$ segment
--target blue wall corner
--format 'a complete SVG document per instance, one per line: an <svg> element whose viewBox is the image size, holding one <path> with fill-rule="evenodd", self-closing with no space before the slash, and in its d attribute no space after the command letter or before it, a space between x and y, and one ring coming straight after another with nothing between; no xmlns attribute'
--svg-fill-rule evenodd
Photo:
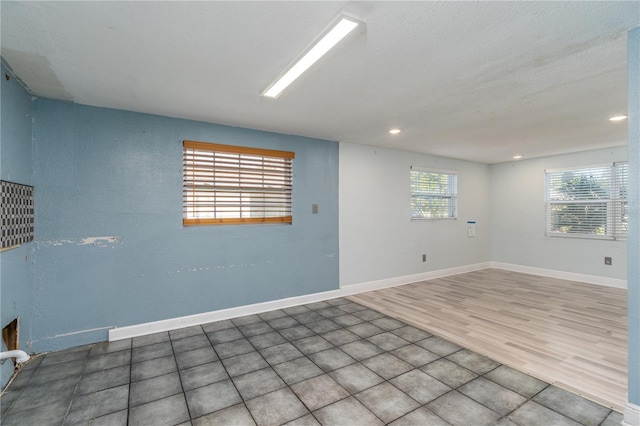
<svg viewBox="0 0 640 426"><path fill-rule="evenodd" d="M628 32L628 124L629 128L628 139L629 181L636 184L629 184L629 218L627 248L628 246L628 316L629 320L628 339L628 392L629 402L640 406L640 188L638 184L640 180L640 26Z"/></svg>
<svg viewBox="0 0 640 426"><path fill-rule="evenodd" d="M17 79L3 64L1 68L0 114L2 119L0 129L1 146L0 165L0 179L23 184L32 184L32 101L31 97Z"/></svg>
<svg viewBox="0 0 640 426"><path fill-rule="evenodd" d="M1 123L0 138L0 179L23 184L32 184L32 98L8 69L2 64L0 78L0 119ZM29 351L28 343L30 339L31 317L32 250L33 242L0 253L0 328L5 326L15 318L20 316L20 348ZM2 387L6 384L13 371L11 362L7 361L1 367L0 380Z"/></svg>
<svg viewBox="0 0 640 426"><path fill-rule="evenodd" d="M34 101L34 182L36 189L36 233L33 288L33 348L38 351L59 349L106 339L109 328L165 319L330 290L338 289L338 144L333 142L61 102L39 99ZM183 226L182 222L182 139L294 151L293 225ZM319 204L321 214L311 214L311 204Z"/></svg>

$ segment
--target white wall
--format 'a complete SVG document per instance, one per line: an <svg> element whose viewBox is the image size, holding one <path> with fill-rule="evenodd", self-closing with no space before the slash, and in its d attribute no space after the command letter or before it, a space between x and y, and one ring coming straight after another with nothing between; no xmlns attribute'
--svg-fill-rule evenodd
<svg viewBox="0 0 640 426"><path fill-rule="evenodd" d="M492 261L500 262L537 268L625 280L627 272L626 242L552 237L545 236L545 169L588 166L627 160L627 147L621 147L493 165L490 174L491 201L490 256ZM614 260L612 266L604 266L604 256L611 256Z"/></svg>
<svg viewBox="0 0 640 426"><path fill-rule="evenodd" d="M341 287L479 263L489 261L489 166L482 164L341 142L339 149L339 207L340 281ZM409 169L410 165L458 171L459 209L458 220L410 222L410 178ZM467 238L467 220L475 220L477 224L477 237ZM422 262L422 253L427 254L427 262Z"/></svg>

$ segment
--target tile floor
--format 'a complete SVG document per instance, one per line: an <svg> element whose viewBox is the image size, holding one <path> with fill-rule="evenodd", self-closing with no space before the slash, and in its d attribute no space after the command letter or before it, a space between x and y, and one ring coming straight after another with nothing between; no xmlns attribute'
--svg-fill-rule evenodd
<svg viewBox="0 0 640 426"><path fill-rule="evenodd" d="M22 369L0 398L2 425L261 425L474 425L595 425L609 426L621 424L622 415L474 353L428 333L346 299L336 299L115 342L94 344L36 357Z"/></svg>

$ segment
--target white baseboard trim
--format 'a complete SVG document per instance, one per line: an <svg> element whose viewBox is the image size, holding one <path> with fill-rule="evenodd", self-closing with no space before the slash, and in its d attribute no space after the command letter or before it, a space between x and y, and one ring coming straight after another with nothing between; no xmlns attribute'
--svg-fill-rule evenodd
<svg viewBox="0 0 640 426"><path fill-rule="evenodd" d="M622 423L623 426L640 426L640 406L634 404L628 401L625 406L624 415L624 419Z"/></svg>
<svg viewBox="0 0 640 426"><path fill-rule="evenodd" d="M108 341L114 341L204 324L217 321L305 304L386 288L439 278L489 268L490 261L476 264L457 267L411 275L344 286L339 289L325 292L316 293L249 305L174 318L122 327L109 329Z"/></svg>
<svg viewBox="0 0 640 426"><path fill-rule="evenodd" d="M476 263L478 264L467 265L410 275L349 285L342 286L340 289L342 296L351 295L376 290L430 280L474 271L489 268L491 267L490 262Z"/></svg>
<svg viewBox="0 0 640 426"><path fill-rule="evenodd" d="M309 303L341 297L339 289L330 291L299 296L254 304L174 318L122 327L109 330L109 341L114 341L192 326L243 316Z"/></svg>
<svg viewBox="0 0 640 426"><path fill-rule="evenodd" d="M511 271L554 278L587 283L624 289L627 289L627 280L611 278L561 271L527 266L491 261L493 262L489 262L491 268L500 269Z"/></svg>

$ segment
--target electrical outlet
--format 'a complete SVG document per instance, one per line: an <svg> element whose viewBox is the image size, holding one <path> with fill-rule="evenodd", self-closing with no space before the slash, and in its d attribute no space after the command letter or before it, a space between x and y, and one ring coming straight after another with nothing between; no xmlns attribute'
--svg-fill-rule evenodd
<svg viewBox="0 0 640 426"><path fill-rule="evenodd" d="M426 254L422 254L422 262L426 262Z"/></svg>
<svg viewBox="0 0 640 426"><path fill-rule="evenodd" d="M318 204L312 204L312 214L318 214Z"/></svg>
<svg viewBox="0 0 640 426"><path fill-rule="evenodd" d="M611 266L612 264L612 257L605 257L604 260L604 264L607 265Z"/></svg>

